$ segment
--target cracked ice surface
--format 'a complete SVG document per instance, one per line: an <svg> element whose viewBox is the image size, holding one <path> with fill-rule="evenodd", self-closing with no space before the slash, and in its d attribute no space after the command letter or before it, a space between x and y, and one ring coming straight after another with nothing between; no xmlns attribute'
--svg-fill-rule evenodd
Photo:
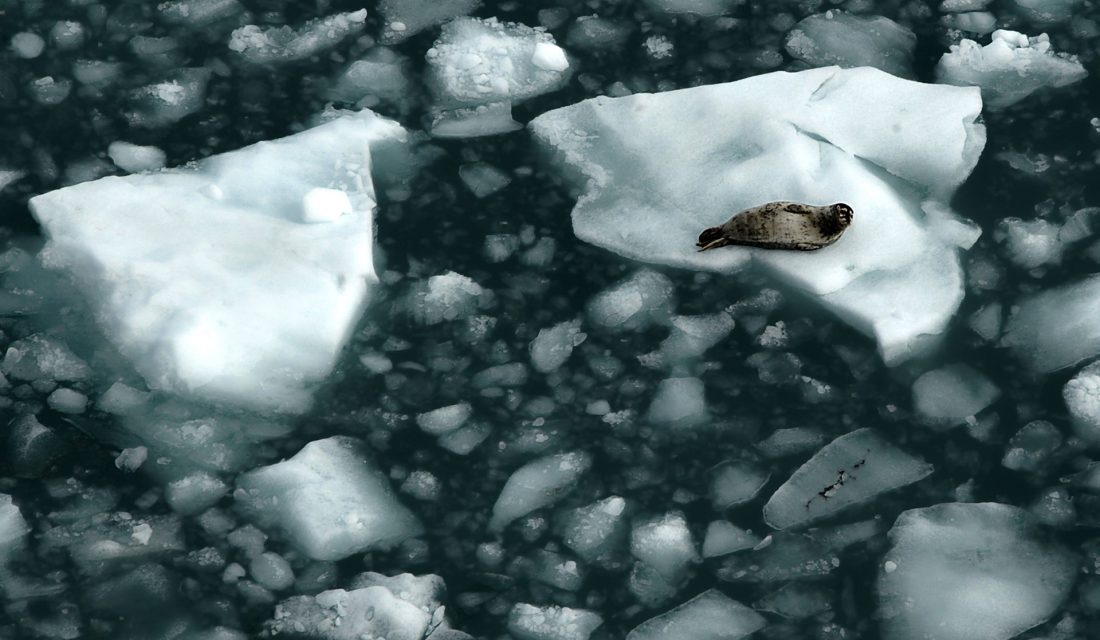
<svg viewBox="0 0 1100 640"><path fill-rule="evenodd" d="M793 73L777 72L730 83L663 93L592 99L544 114L530 123L533 134L581 193L571 218L577 237L634 260L731 274L752 263L778 279L803 291L848 323L875 338L885 361L893 365L920 351L929 337L942 333L963 298L963 281L956 250L924 215L921 204L938 209L971 172L985 144L985 127L976 121L983 105L977 89L915 83L869 68L843 70L832 67ZM793 200L816 204L846 202L855 208L855 223L835 245L815 252L770 251L739 247L699 253L694 244L701 229L721 223L740 210L774 200Z"/></svg>
<svg viewBox="0 0 1100 640"><path fill-rule="evenodd" d="M49 267L70 273L96 310L99 326L153 388L192 398L265 411L300 412L308 408L312 388L328 375L347 335L367 300L369 285L376 280L372 259L374 191L371 175L371 149L403 145L406 133L400 126L366 111L353 116L339 118L295 135L208 158L195 165L153 173L106 178L61 189L34 198L29 205L50 239L40 258Z"/></svg>

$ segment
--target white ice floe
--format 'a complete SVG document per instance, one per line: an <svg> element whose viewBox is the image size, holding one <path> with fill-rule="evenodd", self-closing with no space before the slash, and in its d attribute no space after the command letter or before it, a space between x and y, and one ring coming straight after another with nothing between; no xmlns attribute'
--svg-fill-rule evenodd
<svg viewBox="0 0 1100 640"><path fill-rule="evenodd" d="M597 613L587 610L558 606L538 606L518 602L509 613L507 626L510 635L518 640L588 640L592 634L604 622Z"/></svg>
<svg viewBox="0 0 1100 640"><path fill-rule="evenodd" d="M106 335L154 388L199 399L270 411L301 412L309 405L312 388L327 376L376 279L372 258L374 191L371 174L372 150L401 153L407 137L401 126L366 111L334 120L292 136L208 158L194 165L148 174L104 178L32 198L30 206L50 240L40 257L48 267L68 272L88 298ZM318 188L343 194L336 209L344 211L346 197L352 208L340 216L326 209L327 224L305 222L329 202L315 203Z"/></svg>
<svg viewBox="0 0 1100 640"><path fill-rule="evenodd" d="M338 436L312 442L290 459L251 471L238 477L234 498L249 518L265 528L283 531L289 540L309 557L316 560L334 560L377 549L387 549L421 533L423 529L416 516L397 500L387 478L367 457L362 443L352 438Z"/></svg>
<svg viewBox="0 0 1100 640"><path fill-rule="evenodd" d="M1054 614L1073 588L1078 561L1062 546L1045 540L1031 516L1021 508L997 503L948 503L901 513L889 534L893 545L883 558L877 587L884 640L1006 640L1039 624Z"/></svg>
<svg viewBox="0 0 1100 640"><path fill-rule="evenodd" d="M553 504L573 490L581 478L590 468L593 462L591 455L580 450L566 453L549 455L535 460L516 470L508 479L493 507L489 527L491 531L500 532L510 523L536 510Z"/></svg>
<svg viewBox="0 0 1100 640"><path fill-rule="evenodd" d="M812 15L802 20L788 33L784 46L790 55L814 67L834 65L846 68L866 66L874 67L903 78L913 78L912 63L916 42L916 35L910 30L883 16L863 16L835 10L831 10L824 13Z"/></svg>
<svg viewBox="0 0 1100 640"><path fill-rule="evenodd" d="M705 639L737 640L752 634L766 625L766 620L752 609L733 600L717 590L710 589L686 602L635 627L627 636L627 640L700 640Z"/></svg>
<svg viewBox="0 0 1100 640"><path fill-rule="evenodd" d="M560 88L569 79L569 63L564 51L554 43L553 37L544 31L513 23L503 23L494 18L482 19L460 17L446 23L439 38L426 55L428 66L426 81L436 100L438 109L432 126L433 135L445 137L463 137L501 133L521 128L510 118L510 105Z"/></svg>
<svg viewBox="0 0 1100 640"><path fill-rule="evenodd" d="M532 122L530 130L581 195L571 217L577 237L635 260L730 274L753 262L774 277L796 287L858 329L875 337L885 361L893 365L920 351L945 329L965 294L955 246L931 231L920 204L928 197L945 202L972 170L985 144L985 129L978 121L982 104L978 90L910 82L871 68L841 70L834 67L791 73L769 73L732 83L619 98L596 98L543 114ZM775 200L792 200L821 205L844 201L855 209L854 223L835 245L813 252L773 251L735 247L698 253L695 244L701 230L721 223L740 210Z"/></svg>
<svg viewBox="0 0 1100 640"><path fill-rule="evenodd" d="M983 47L974 41L965 39L950 48L950 52L941 57L936 72L938 82L962 86L980 86L986 107L992 110L998 110L1012 105L1045 87L1057 88L1078 82L1086 77L1087 72L1074 56L1054 53L1046 33L1031 38L1021 33L1005 30L993 31L991 42Z"/></svg>
<svg viewBox="0 0 1100 640"><path fill-rule="evenodd" d="M1100 362L1094 362L1081 370L1063 386L1063 398L1072 420L1072 424L1076 434L1091 445L1100 445Z"/></svg>
<svg viewBox="0 0 1100 640"><path fill-rule="evenodd" d="M921 480L932 472L932 465L910 455L885 440L873 430L864 428L841 436L823 448L796 471L772 496L764 507L764 516L767 523L775 529L797 528L819 519L833 515L848 507L868 502L883 493Z"/></svg>
<svg viewBox="0 0 1100 640"><path fill-rule="evenodd" d="M912 386L914 408L922 421L935 428L950 428L964 424L998 399L1001 391L982 373L965 364L950 364L922 374Z"/></svg>
<svg viewBox="0 0 1100 640"><path fill-rule="evenodd" d="M297 28L288 26L262 27L253 24L244 26L233 31L228 42L228 48L253 64L277 64L307 59L335 46L343 39L364 29L367 13L364 8L353 12L336 14L311 21Z"/></svg>
<svg viewBox="0 0 1100 640"><path fill-rule="evenodd" d="M1033 371L1044 373L1068 367L1100 354L1100 324L1094 320L1100 316L1100 275L1092 275L1081 280L1031 295L1020 300L1007 321L1002 344L1013 349L1019 359Z"/></svg>

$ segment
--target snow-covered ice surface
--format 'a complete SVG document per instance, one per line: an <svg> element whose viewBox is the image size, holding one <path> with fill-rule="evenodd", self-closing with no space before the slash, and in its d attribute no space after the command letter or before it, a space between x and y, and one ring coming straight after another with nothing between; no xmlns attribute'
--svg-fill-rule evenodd
<svg viewBox="0 0 1100 640"><path fill-rule="evenodd" d="M548 150L558 168L581 194L571 216L577 237L638 261L730 274L751 263L805 293L860 330L875 337L886 361L901 362L920 350L925 338L943 333L963 297L963 282L955 248L931 233L919 206L925 198L947 198L972 171L985 144L985 129L977 120L982 104L977 91L909 82L870 68L838 69L834 67L792 73L779 72L748 78L735 83L618 98L598 98L543 114L531 123L532 135ZM701 229L721 224L734 213L763 202L791 199L815 204L848 203L859 221L834 245L810 254L739 248L699 253L694 244Z"/></svg>
<svg viewBox="0 0 1100 640"><path fill-rule="evenodd" d="M1100 637L1100 176L1100 15L1090 0L374 0L0 0L0 637L4 640L652 640L1083 640ZM855 222L834 245L813 253L737 248L695 251L700 230L769 200L851 204Z"/></svg>

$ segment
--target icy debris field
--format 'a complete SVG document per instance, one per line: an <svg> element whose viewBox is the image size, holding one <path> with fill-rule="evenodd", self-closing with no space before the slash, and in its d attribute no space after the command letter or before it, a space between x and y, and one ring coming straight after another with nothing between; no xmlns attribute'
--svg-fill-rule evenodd
<svg viewBox="0 0 1100 640"><path fill-rule="evenodd" d="M0 0L0 540L0 640L471 640L1088 640L1100 638L1100 118L1100 4L1085 0ZM744 209L774 201L851 205L854 221L837 242L814 253L730 246L698 253L697 235Z"/></svg>

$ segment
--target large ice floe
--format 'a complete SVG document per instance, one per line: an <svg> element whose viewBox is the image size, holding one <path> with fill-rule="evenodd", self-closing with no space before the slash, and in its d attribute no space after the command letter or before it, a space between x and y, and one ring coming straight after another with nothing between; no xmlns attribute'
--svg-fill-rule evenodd
<svg viewBox="0 0 1100 640"><path fill-rule="evenodd" d="M983 47L973 40L964 39L940 59L936 71L937 81L953 85L981 87L984 102L990 110L999 110L1012 105L1045 87L1058 88L1078 82L1088 76L1086 71L1076 57L1053 52L1047 33L1032 38L1016 31L998 30L993 32L990 43Z"/></svg>
<svg viewBox="0 0 1100 640"><path fill-rule="evenodd" d="M407 137L401 126L366 111L334 119L290 137L257 144L176 169L121 177L108 177L47 193L30 200L31 210L50 239L40 258L48 267L64 271L74 279L93 308L103 331L152 388L189 398L263 411L298 412L308 407L312 388L327 376L349 332L367 300L369 287L376 281L372 253L375 194L371 173L373 153L405 153Z"/></svg>
<svg viewBox="0 0 1100 640"><path fill-rule="evenodd" d="M580 195L571 217L577 237L634 260L730 274L752 264L812 298L858 329L874 337L886 362L894 365L926 347L946 327L964 295L962 274L956 252L977 240L974 232L954 218L944 203L972 171L985 144L985 128L978 120L982 105L978 89L915 83L870 68L842 69L832 67L792 73L776 72L725 84L619 98L599 97L543 114L531 123L531 131ZM855 209L855 223L836 244L815 252L773 251L735 247L699 253L694 245L701 230L721 223L740 210L775 200L792 200L815 204L846 202Z"/></svg>
<svg viewBox="0 0 1100 640"><path fill-rule="evenodd" d="M1047 541L1028 512L1013 506L995 503L951 503L903 512L889 533L893 546L883 557L878 585L884 640L1006 640L1049 619L1072 590L1078 560L1062 546Z"/></svg>
<svg viewBox="0 0 1100 640"><path fill-rule="evenodd" d="M569 78L570 64L564 50L557 46L550 34L521 24L501 22L495 18L483 19L460 17L445 24L439 38L425 56L428 64L426 81L437 102L431 129L433 135L443 137L468 137L508 132L522 127L511 118L511 104L560 88Z"/></svg>

